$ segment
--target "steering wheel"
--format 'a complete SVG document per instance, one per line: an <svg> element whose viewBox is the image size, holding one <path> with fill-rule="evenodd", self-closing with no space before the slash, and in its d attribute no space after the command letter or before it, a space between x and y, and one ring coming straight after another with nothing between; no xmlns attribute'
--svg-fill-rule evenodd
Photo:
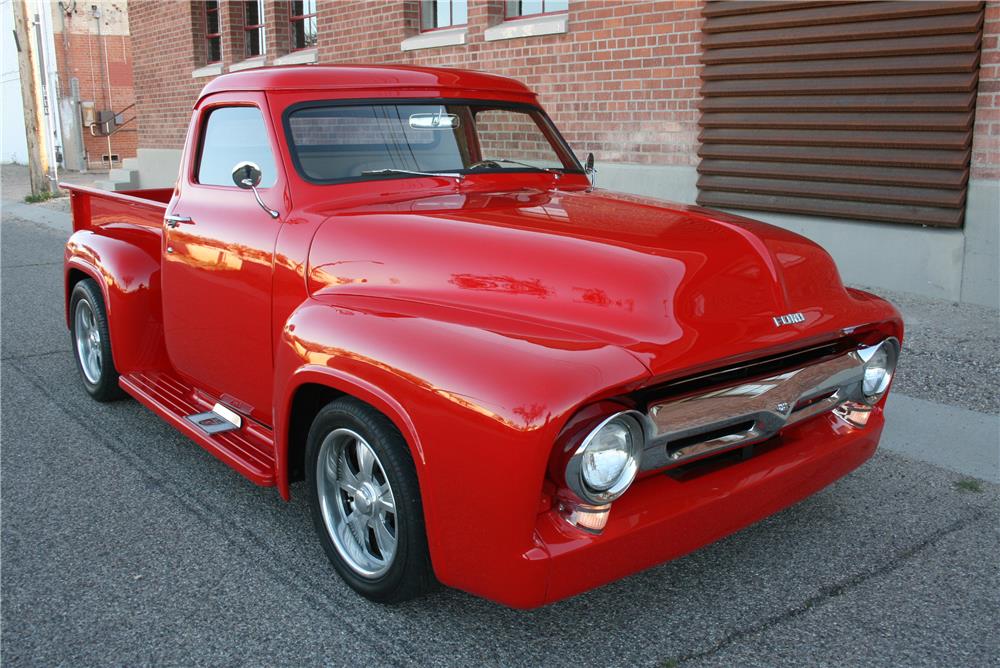
<svg viewBox="0 0 1000 668"><path fill-rule="evenodd" d="M468 169L472 170L484 168L497 169L502 169L502 165L493 160L488 160L484 160L478 161L470 165Z"/></svg>

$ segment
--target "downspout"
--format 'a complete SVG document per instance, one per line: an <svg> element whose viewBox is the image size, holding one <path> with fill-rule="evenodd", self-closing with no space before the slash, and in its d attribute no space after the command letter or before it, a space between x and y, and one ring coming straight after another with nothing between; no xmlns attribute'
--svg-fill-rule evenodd
<svg viewBox="0 0 1000 668"><path fill-rule="evenodd" d="M93 15L97 23L97 36L99 43L99 47L102 52L104 64L102 72L102 80L104 84L106 99L106 106L109 111L114 114L113 103L111 93L109 68L107 50L107 46L103 39L101 28L102 11L97 5L93 5ZM111 135L109 133L106 138L107 142L109 172L113 168Z"/></svg>
<svg viewBox="0 0 1000 668"><path fill-rule="evenodd" d="M76 0L72 0L72 6L67 2L60 1L58 5L60 9L60 27L62 35L62 46L64 61L67 71L65 95L72 101L72 109L76 119L72 126L75 130L75 139L77 143L79 152L79 162L76 166L80 168L81 173L86 173L90 165L83 132L83 126L80 106L79 81L72 76L72 69L70 65L69 38L69 31L67 27L67 17L71 16L76 7ZM88 38L88 58L92 63L92 55L89 48L91 42ZM73 83L75 79L77 83L75 87ZM66 154L64 141L64 155Z"/></svg>

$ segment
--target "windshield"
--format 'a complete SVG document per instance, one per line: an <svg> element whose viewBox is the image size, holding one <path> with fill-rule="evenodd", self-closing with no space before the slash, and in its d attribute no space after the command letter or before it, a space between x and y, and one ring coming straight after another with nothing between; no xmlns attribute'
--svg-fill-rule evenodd
<svg viewBox="0 0 1000 668"><path fill-rule="evenodd" d="M465 174L508 171L539 171L582 172L581 168L543 113L533 107L487 102L450 103L420 102L379 104L314 104L292 109L286 116L286 130L296 168L309 181L321 183L413 176L412 172Z"/></svg>

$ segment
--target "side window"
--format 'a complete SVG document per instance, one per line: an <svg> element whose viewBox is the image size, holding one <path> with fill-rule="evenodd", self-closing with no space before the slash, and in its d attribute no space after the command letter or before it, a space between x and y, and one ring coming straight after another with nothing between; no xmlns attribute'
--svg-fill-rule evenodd
<svg viewBox="0 0 1000 668"><path fill-rule="evenodd" d="M197 180L200 184L236 187L232 179L232 171L236 164L245 161L256 163L262 171L261 187L272 187L276 181L276 164L268 139L268 135L261 112L257 107L220 107L210 113L205 126L197 172Z"/></svg>

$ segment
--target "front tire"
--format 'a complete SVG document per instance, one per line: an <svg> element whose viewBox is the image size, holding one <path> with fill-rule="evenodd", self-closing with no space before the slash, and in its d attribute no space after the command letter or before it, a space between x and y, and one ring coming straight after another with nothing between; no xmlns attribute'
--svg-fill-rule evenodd
<svg viewBox="0 0 1000 668"><path fill-rule="evenodd" d="M75 284L70 297L70 330L77 366L86 391L97 401L108 402L122 398L124 394L118 383L119 377L113 361L107 315L101 291L92 279L84 279Z"/></svg>
<svg viewBox="0 0 1000 668"><path fill-rule="evenodd" d="M428 551L418 484L414 465L406 443L394 425L383 415L356 399L346 397L332 402L319 411L309 432L306 451L306 468L313 519L317 533L331 563L345 582L358 593L376 602L395 603L419 597L431 589L434 583Z"/></svg>

